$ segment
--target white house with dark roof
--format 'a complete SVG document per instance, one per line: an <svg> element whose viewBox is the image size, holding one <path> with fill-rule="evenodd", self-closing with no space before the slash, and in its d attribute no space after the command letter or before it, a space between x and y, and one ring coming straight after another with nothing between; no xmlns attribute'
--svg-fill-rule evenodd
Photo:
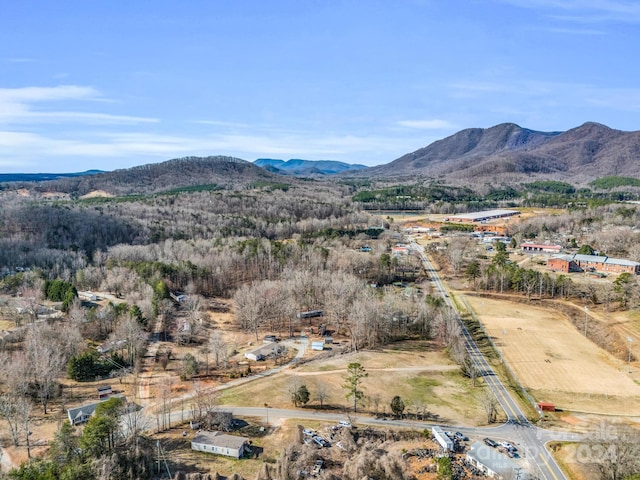
<svg viewBox="0 0 640 480"><path fill-rule="evenodd" d="M105 397L103 400L78 407L68 409L68 418L71 424L75 426L88 422L91 417L93 416L98 405L109 399ZM118 394L109 398L113 398L121 398L126 404L126 399L124 395Z"/></svg>
<svg viewBox="0 0 640 480"><path fill-rule="evenodd" d="M249 452L249 439L245 437L241 437L227 434L217 431L213 432L202 432L198 433L191 443L192 450L238 458L242 457L245 452Z"/></svg>

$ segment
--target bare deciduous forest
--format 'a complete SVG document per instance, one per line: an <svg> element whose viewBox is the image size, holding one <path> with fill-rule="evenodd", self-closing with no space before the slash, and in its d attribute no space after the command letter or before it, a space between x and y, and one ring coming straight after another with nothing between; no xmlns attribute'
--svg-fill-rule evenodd
<svg viewBox="0 0 640 480"><path fill-rule="evenodd" d="M380 206L380 194L362 194L368 190L353 183L279 179L260 174L243 181L208 183L206 188L173 184L165 176L152 188L141 188L138 195L77 197L96 187L97 179L67 179L52 185L39 184L28 193L4 188L0 216L0 311L6 332L0 337L0 361L5 373L0 380L0 413L8 432L1 440L31 452L29 441L30 423L50 416L52 403L62 411L71 394L62 377L78 383L122 368L125 375L140 369L152 335L179 346L194 345L207 354L206 371L222 369L231 355L232 342L203 322L204 312L221 303L232 306L234 327L258 341L267 332L286 337L297 335L310 325L299 312L322 311L324 322L346 341L349 352L375 348L406 339L434 340L460 364L464 375L474 380L454 316L433 294L419 258L413 255L391 255L391 248L406 240L391 218L364 210L362 201L375 197ZM426 246L452 281L466 282L471 290L515 294L525 300L571 298L612 309L636 308L639 300L636 276L620 276L613 282L598 284L574 282L567 276L516 264L503 244L495 244L490 254L471 237L453 233ZM115 402L90 420L80 434L66 424L56 431L45 459L25 465L8 478L152 478L152 445L140 420L123 431L115 412L121 407ZM575 250L584 245L613 256L640 262L640 213L634 205L609 204L559 209L510 224L511 252L524 240L556 244ZM424 213L461 210L465 201L450 196L437 202L417 200ZM396 455L378 458L379 478L393 478L402 468ZM130 185L111 189L116 195L146 180L147 168L131 170ZM78 292L108 292L114 299L100 306L78 296ZM368 458L363 452L341 478L360 478ZM184 356L180 377L193 378L201 366ZM197 417L205 418L213 411L215 399L207 397ZM171 357L169 349L152 353L165 368ZM293 450L286 450L278 469L288 471ZM44 192L68 188L69 197L47 197ZM502 202L491 200L491 206L513 206L514 197ZM162 398L168 406L172 386L167 384ZM182 162L164 165L162 171L191 164ZM105 356L96 349L120 344ZM107 177L111 183L122 181L122 172ZM157 413L157 430L165 420L165 413ZM50 477L29 476L37 469ZM202 167L197 161L192 167L199 173Z"/></svg>

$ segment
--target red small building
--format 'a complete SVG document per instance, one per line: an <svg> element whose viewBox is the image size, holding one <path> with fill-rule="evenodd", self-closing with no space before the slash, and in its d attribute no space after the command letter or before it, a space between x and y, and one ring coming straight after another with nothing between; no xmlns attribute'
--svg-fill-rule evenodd
<svg viewBox="0 0 640 480"><path fill-rule="evenodd" d="M539 409L542 411L546 411L555 412L555 406L553 403L545 402L538 402L537 404Z"/></svg>

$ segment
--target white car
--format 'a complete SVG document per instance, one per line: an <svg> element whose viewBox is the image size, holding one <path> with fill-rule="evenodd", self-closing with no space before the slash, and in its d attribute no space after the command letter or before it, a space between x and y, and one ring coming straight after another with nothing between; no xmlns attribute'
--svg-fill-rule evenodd
<svg viewBox="0 0 640 480"><path fill-rule="evenodd" d="M515 446L508 442L501 442L500 445L509 451L515 451L517 450Z"/></svg>
<svg viewBox="0 0 640 480"><path fill-rule="evenodd" d="M352 426L351 422L347 421L339 421L339 425L340 427L351 428Z"/></svg>

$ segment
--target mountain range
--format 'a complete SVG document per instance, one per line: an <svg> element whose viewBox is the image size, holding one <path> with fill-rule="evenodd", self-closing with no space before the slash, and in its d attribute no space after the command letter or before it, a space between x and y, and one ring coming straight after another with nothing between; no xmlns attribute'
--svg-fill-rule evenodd
<svg viewBox="0 0 640 480"><path fill-rule="evenodd" d="M276 159L261 158L254 161L254 164L274 173L282 174L305 175L331 175L348 171L357 171L369 168L365 165L353 164L329 160L313 160L291 159L287 161Z"/></svg>
<svg viewBox="0 0 640 480"><path fill-rule="evenodd" d="M512 123L504 123L487 129L477 128L466 129L399 158L387 164L365 170L366 177L383 177L420 176L475 183L479 181L519 181L534 178L568 181L575 184L583 184L603 176L640 176L640 131L626 132L615 130L601 124L590 122L564 132L544 132L527 129Z"/></svg>
<svg viewBox="0 0 640 480"><path fill-rule="evenodd" d="M538 179L566 181L574 185L582 185L604 176L622 176L640 178L640 131L626 132L612 129L602 124L589 122L565 132L542 132L524 128L512 123L506 123L487 128L474 128L466 129L399 158L387 164L372 167L329 161L260 159L253 163L237 158L220 156L204 157L187 157L110 172L89 171L75 174L50 174L61 178L33 183L38 175L45 179L48 174L10 174L18 181L5 188L26 188L42 192L51 191L83 195L99 189L113 195L158 192L207 184L213 188L240 188L258 182L282 182L283 175L336 175L340 177L399 181L403 180L436 179L452 184L511 184ZM0 182L7 182L9 174L0 176Z"/></svg>

